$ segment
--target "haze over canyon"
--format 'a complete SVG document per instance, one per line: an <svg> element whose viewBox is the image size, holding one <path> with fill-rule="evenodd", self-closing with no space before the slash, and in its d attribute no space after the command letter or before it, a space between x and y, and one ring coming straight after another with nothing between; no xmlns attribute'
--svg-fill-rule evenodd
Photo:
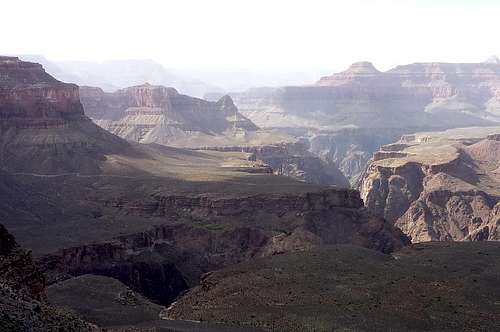
<svg viewBox="0 0 500 332"><path fill-rule="evenodd" d="M7 32L0 51L0 331L83 331L144 332L381 331L500 331L500 59L492 41L499 26L500 7L493 1L340 1L234 2L229 0L101 3L35 2L28 1L5 3L0 28Z"/></svg>

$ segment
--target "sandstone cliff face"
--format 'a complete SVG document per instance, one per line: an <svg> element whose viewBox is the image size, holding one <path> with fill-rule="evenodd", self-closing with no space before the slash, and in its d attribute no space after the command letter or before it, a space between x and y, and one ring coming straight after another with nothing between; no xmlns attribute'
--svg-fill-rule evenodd
<svg viewBox="0 0 500 332"><path fill-rule="evenodd" d="M78 86L59 82L45 72L41 65L22 61L12 57L0 57L0 116L2 128L10 127L23 128L45 128L49 126L63 126L68 120L82 120L84 112L79 100Z"/></svg>
<svg viewBox="0 0 500 332"><path fill-rule="evenodd" d="M444 134L436 133L415 136L413 141L407 138L401 143L386 146L373 157L360 183L360 189L366 206L378 215L383 216L397 226L415 242L449 240L459 241L470 240L500 240L500 201L498 164L500 160L500 145L493 134L482 140L477 138L476 130L472 129L454 135L452 131ZM493 132L499 128L488 129ZM457 139L452 136L461 137Z"/></svg>
<svg viewBox="0 0 500 332"><path fill-rule="evenodd" d="M96 126L84 115L83 108L79 100L78 86L59 82L46 73L40 65L21 61L17 58L7 57L0 57L0 140L2 144L0 156L0 163L4 169L20 172L51 173L58 172L71 172L76 170L98 172L100 163L105 153L113 153L123 148L128 144Z"/></svg>
<svg viewBox="0 0 500 332"><path fill-rule="evenodd" d="M440 122L447 128L468 124L481 124L480 119L499 121L496 93L500 85L500 65L493 63L459 64L447 63L418 63L400 66L383 73L377 71L367 63L355 64L345 72L322 78L317 85L333 87L340 86L363 86L378 95L391 99L399 95L404 97L410 105L420 100L419 106L423 103L426 107L415 110L422 115L424 110L429 114L427 120ZM455 117L446 123L446 114L454 114ZM427 126L434 126L438 123L427 123ZM412 106L406 106L403 111ZM410 122L402 122L406 125Z"/></svg>
<svg viewBox="0 0 500 332"><path fill-rule="evenodd" d="M350 126L369 128L450 128L469 125L483 125L491 121L500 121L498 117L498 101L496 96L500 83L500 65L491 63L466 64L420 63L397 67L386 72L377 71L370 62L354 63L347 71L321 78L315 86L287 87L271 90L252 90L246 93L234 95L236 103L241 112L261 127L311 127L325 129L334 129ZM448 118L453 113L453 119Z"/></svg>
<svg viewBox="0 0 500 332"><path fill-rule="evenodd" d="M216 102L210 102L180 94L175 89L146 84L120 90L114 93L106 93L97 88L81 87L81 99L86 112L98 125L123 138L144 143L157 143L174 146L184 146L191 147L209 145L216 139L222 140L225 138L229 140L232 135L244 135L246 131L256 131L257 127L250 121L241 115L229 96L225 96Z"/></svg>

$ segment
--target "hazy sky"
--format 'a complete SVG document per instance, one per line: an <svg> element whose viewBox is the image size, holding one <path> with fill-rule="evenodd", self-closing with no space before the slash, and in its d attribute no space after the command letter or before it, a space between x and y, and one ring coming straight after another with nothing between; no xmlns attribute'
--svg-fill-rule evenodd
<svg viewBox="0 0 500 332"><path fill-rule="evenodd" d="M500 54L500 0L353 0L337 1L306 0L302 1L286 0L172 0L87 0L83 1L17 0L0 2L0 54L43 54L52 59L63 60L96 60L146 58L153 59L169 67L187 68L216 67L249 67L324 68L341 69L355 61L370 60L381 70L398 64L427 61L478 62L494 54Z"/></svg>

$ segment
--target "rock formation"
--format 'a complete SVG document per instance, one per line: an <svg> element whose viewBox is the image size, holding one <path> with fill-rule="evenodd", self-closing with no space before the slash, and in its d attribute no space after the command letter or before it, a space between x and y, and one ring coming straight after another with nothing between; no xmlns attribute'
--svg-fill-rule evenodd
<svg viewBox="0 0 500 332"><path fill-rule="evenodd" d="M45 298L45 277L34 264L30 253L19 246L15 240L14 236L7 232L4 226L0 224L0 253L1 257L0 266L2 285L25 294L36 300L41 300Z"/></svg>
<svg viewBox="0 0 500 332"><path fill-rule="evenodd" d="M45 276L34 263L29 252L19 246L12 235L8 233L4 226L0 224L0 311L2 316L0 320L0 331L44 331L55 330L78 331L98 331L95 327L66 312L59 311L46 303L45 282Z"/></svg>
<svg viewBox="0 0 500 332"><path fill-rule="evenodd" d="M480 125L492 121L499 122L497 90L500 86L500 65L493 63L459 64L445 63L418 63L396 67L386 72L378 72L370 64L360 63L352 66L345 72L322 78L316 85L339 88L348 87L354 90L365 94L363 99L375 102L385 100L388 107L386 111L394 118L382 117L376 123L384 125L386 121L400 120L401 127L415 126L426 127L441 127L450 128L469 125ZM366 110L373 112L380 111L369 106ZM407 105L397 105L402 101ZM400 107L399 112L395 112L396 107ZM454 115L451 120L448 115Z"/></svg>
<svg viewBox="0 0 500 332"><path fill-rule="evenodd" d="M286 87L269 90L255 89L239 95L235 94L236 103L240 111L261 127L311 127L321 129L335 129L352 126L364 128L416 128L420 127L437 128L487 124L491 121L498 121L498 100L496 94L500 83L500 65L489 63L466 64L426 63L399 66L386 72L379 72L368 62L354 64L346 71L322 78L315 86ZM454 114L452 121L447 117Z"/></svg>
<svg viewBox="0 0 500 332"><path fill-rule="evenodd" d="M500 240L500 174L497 169L500 162L500 145L497 134L499 127L477 128L454 130L439 133L423 133L404 137L397 143L384 146L374 156L360 182L360 189L366 206L374 212L392 222L412 238L412 242L452 240L456 241L473 240Z"/></svg>
<svg viewBox="0 0 500 332"><path fill-rule="evenodd" d="M153 303L139 293L135 292L117 280L112 278L88 274L62 281L47 288L47 296L52 305L77 313L86 320L99 326L105 331L114 332L146 332L157 331L180 332L185 331L208 332L261 332L261 330L234 326L234 324L210 324L199 322L180 321L165 319L166 307Z"/></svg>
<svg viewBox="0 0 500 332"><path fill-rule="evenodd" d="M258 129L253 123L240 114L229 96L225 96L216 102L211 102L179 94L175 89L146 84L121 90L114 93L105 93L100 88L81 87L81 99L86 112L97 124L111 132L126 139L146 143L158 143L166 145L182 147L210 146L215 145L219 141L230 140L232 136L245 136L247 131L254 131Z"/></svg>
<svg viewBox="0 0 500 332"><path fill-rule="evenodd" d="M109 276L119 280L159 303L168 304L182 291L197 284L199 277L204 273L252 258L280 253L306 250L321 245L341 243L351 243L385 252L391 252L407 244L407 239L398 230L391 227L381 218L372 217L363 207L357 191L331 190L300 195L262 195L240 198L222 198L216 199L205 196L194 197L180 196L158 196L155 203L128 202L123 199L107 203L130 217L163 218L163 224L143 232L114 238L101 243L62 249L41 259L53 281L68 275L95 274Z"/></svg>
<svg viewBox="0 0 500 332"><path fill-rule="evenodd" d="M81 87L81 98L86 112L101 127L123 138L143 143L157 143L170 146L226 151L241 151L254 153L254 157L271 166L276 174L289 176L308 182L345 187L349 187L349 183L333 163L320 160L305 149L297 149L301 144L287 135L275 134L271 131L261 131L250 121L240 114L230 96L223 96L215 103L179 94L175 89L146 84L121 90L114 93L105 93L100 88Z"/></svg>
<svg viewBox="0 0 500 332"><path fill-rule="evenodd" d="M85 274L95 274L118 279L128 287L160 303L167 304L188 287L196 284L203 273L255 257L308 249L325 244L350 243L389 253L409 243L407 237L383 219L370 214L364 207L357 191L310 184L282 176L269 174L269 168L243 152L199 151L125 141L92 123L83 112L76 85L62 83L47 75L39 65L23 62L15 58L0 58L0 116L1 120L0 193L0 218L21 244L31 249L43 268L51 285ZM235 109L229 97L213 103L182 96L171 89L143 86L134 88L138 91L125 99L131 114L145 112L154 117L159 106L166 119L181 129L197 130L206 125L215 132L229 126L251 129L251 125L245 118L226 118ZM203 123L206 113L219 113L218 121Z"/></svg>
<svg viewBox="0 0 500 332"><path fill-rule="evenodd" d="M206 150L230 152L244 152L250 154L249 159L254 160L258 160L270 166L271 170L274 174L288 176L305 182L326 185L334 185L343 188L350 188L350 183L342 173L335 165L320 158L308 151L308 141L298 141L293 143L286 143L258 146L241 146L211 147L201 148L201 150Z"/></svg>
<svg viewBox="0 0 500 332"><path fill-rule="evenodd" d="M393 129L361 129L351 128L328 132L318 132L309 136L308 139L310 143L310 152L330 164L336 165L341 172L348 178L351 184L356 183L366 167L366 165L376 151L383 145L391 143L397 140L404 134L408 132L408 129L395 128Z"/></svg>
<svg viewBox="0 0 500 332"><path fill-rule="evenodd" d="M0 57L0 139L2 143L0 150L0 163L4 169L16 172L54 173L63 172L98 172L98 164L105 154L115 153L125 148L128 144L95 125L84 114L83 108L79 100L78 86L59 82L45 72L41 65L22 61L12 57Z"/></svg>
<svg viewBox="0 0 500 332"><path fill-rule="evenodd" d="M438 130L477 125L490 125L500 122L500 65L491 62L472 64L420 63L397 67L386 72L380 72L369 62L354 63L348 70L322 78L315 85L275 88L251 89L244 93L231 94L240 111L261 128L279 128L311 140L312 152L335 163L354 184L370 156L382 145L392 142L399 136L425 130ZM374 150L370 147L378 143Z"/></svg>

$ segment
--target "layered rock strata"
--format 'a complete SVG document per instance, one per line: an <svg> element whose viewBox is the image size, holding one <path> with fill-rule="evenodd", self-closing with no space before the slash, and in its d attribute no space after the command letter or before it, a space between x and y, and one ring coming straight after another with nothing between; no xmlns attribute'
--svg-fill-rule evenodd
<svg viewBox="0 0 500 332"><path fill-rule="evenodd" d="M500 144L495 133L487 136L488 132L496 133L499 128L473 128L439 133L427 133L404 137L399 143L385 146L375 154L360 182L360 189L366 205L370 210L392 222L410 236L413 242L453 240L457 241L472 240L500 240L500 181L498 167L500 160Z"/></svg>
<svg viewBox="0 0 500 332"><path fill-rule="evenodd" d="M107 154L119 151L126 147L127 143L110 134L93 124L90 119L86 117L79 99L78 86L59 82L45 72L41 65L22 61L12 57L0 57L0 139L2 143L0 150L0 163L4 169L19 172L53 173L78 171L83 172L99 172L98 162Z"/></svg>
<svg viewBox="0 0 500 332"><path fill-rule="evenodd" d="M257 256L309 249L322 244L350 243L390 252L409 243L404 235L381 218L375 217L363 208L358 192L305 183L286 177L266 173L260 162L249 160L249 153L187 150L154 144L150 145L128 142L96 126L82 112L82 107L77 101L77 87L54 80L38 66L10 58L1 58L0 67L2 98L2 125L0 169L0 217L22 245L30 248L41 262L51 284L79 275L93 273L118 279L132 289L161 303L168 303L189 286L195 285L203 273ZM139 102L150 111L163 102L182 102L187 99L164 88L140 87ZM211 104L193 110L189 99L182 114L192 116L194 121L198 113L210 112ZM40 85L54 91L20 99L10 97L25 90L32 94ZM18 124L37 124L48 119L59 121L60 125L51 124L33 129ZM217 113L233 108L228 98L217 103Z"/></svg>
<svg viewBox="0 0 500 332"><path fill-rule="evenodd" d="M382 145L396 141L401 135L430 130L439 130L476 125L491 125L500 122L500 65L493 63L459 64L439 63L419 63L396 67L386 72L378 71L369 61L354 64L345 71L322 78L315 85L274 88L257 88L232 95L241 113L262 128L280 128L311 141L311 151L328 161L332 161L354 184L374 151Z"/></svg>
<svg viewBox="0 0 500 332"><path fill-rule="evenodd" d="M123 138L144 143L158 143L172 146L189 147L208 145L212 142L230 140L232 136L244 136L247 131L252 132L258 129L254 124L239 113L231 98L227 96L222 97L216 102L211 102L179 94L175 89L146 84L132 87L112 93L106 93L99 88L81 87L81 100L87 114L98 124L105 129Z"/></svg>
<svg viewBox="0 0 500 332"><path fill-rule="evenodd" d="M83 104L87 113L93 118L95 122L107 130L126 139L146 143L156 143L171 146L222 151L258 152L259 159L271 166L276 174L290 176L307 182L338 185L346 188L350 185L332 163L319 160L302 147L296 148L301 144L287 135L274 133L270 131L260 131L252 122L241 115L229 96L223 96L215 103L179 94L175 89L146 84L121 90L114 93L105 93L99 88L82 87L81 91Z"/></svg>
<svg viewBox="0 0 500 332"><path fill-rule="evenodd" d="M396 229L389 226L383 219L374 217L364 210L357 191L330 190L300 195L262 195L239 198L216 199L205 196L194 197L180 196L158 196L154 204L141 205L140 202L113 201L107 202L129 216L134 215L162 218L165 223L147 231L118 237L105 242L63 249L54 254L43 257L42 261L53 283L70 275L99 274L115 278L159 303L168 304L182 291L195 284L203 273L252 258L280 253L307 250L321 245L341 243L351 243L385 252L391 252L407 244L408 240Z"/></svg>

